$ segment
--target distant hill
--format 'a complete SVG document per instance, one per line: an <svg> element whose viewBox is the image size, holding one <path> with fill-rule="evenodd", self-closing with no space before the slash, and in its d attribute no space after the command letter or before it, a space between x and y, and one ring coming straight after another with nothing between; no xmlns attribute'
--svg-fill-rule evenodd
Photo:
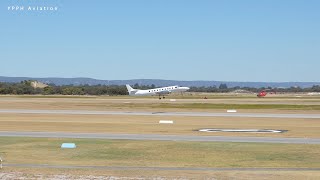
<svg viewBox="0 0 320 180"><path fill-rule="evenodd" d="M298 86L303 88L310 87L314 85L320 85L320 82L243 82L221 81L184 81L172 80L150 79L143 79L121 80L101 80L90 78L45 78L23 77L10 77L0 76L0 82L20 82L24 80L36 80L43 83L48 84L52 83L56 85L82 85L86 84L91 85L99 85L97 84L106 85L122 85L129 84L134 85L136 82L140 85L150 85L154 84L156 86L168 86L172 85L187 86L194 86L198 87L205 86L205 87L212 86L218 86L222 83L227 84L228 87L233 87L237 86L244 87L252 87L256 88L265 87L278 87L286 88L294 86Z"/></svg>

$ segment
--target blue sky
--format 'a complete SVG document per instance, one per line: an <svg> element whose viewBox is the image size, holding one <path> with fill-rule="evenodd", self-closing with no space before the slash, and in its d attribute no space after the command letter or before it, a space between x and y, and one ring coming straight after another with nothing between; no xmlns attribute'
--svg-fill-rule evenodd
<svg viewBox="0 0 320 180"><path fill-rule="evenodd" d="M2 0L0 4L0 76L58 77L88 77L102 79L123 79L150 78L180 80L212 80L235 81L320 81L320 1L314 0L305 1L301 0L222 0L218 1L212 0L90 0ZM28 6L58 6L58 11L51 12L10 11L6 9L11 5Z"/></svg>

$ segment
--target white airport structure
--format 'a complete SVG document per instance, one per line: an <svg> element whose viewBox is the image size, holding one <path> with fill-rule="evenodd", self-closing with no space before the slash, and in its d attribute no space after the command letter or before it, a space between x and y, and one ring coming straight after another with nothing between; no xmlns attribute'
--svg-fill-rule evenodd
<svg viewBox="0 0 320 180"><path fill-rule="evenodd" d="M238 111L234 109L231 109L226 111L229 113L236 113Z"/></svg>
<svg viewBox="0 0 320 180"><path fill-rule="evenodd" d="M160 119L159 124L173 124L173 121L171 120L161 120Z"/></svg>
<svg viewBox="0 0 320 180"><path fill-rule="evenodd" d="M71 149L76 148L76 144L74 143L62 143L61 146L62 149Z"/></svg>

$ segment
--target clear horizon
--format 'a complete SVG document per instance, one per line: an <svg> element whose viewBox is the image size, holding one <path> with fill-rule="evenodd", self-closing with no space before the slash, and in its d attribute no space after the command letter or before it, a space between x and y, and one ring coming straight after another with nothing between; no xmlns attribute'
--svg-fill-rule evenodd
<svg viewBox="0 0 320 180"><path fill-rule="evenodd" d="M22 77L85 77L104 80L150 79L165 79L183 81L198 81L194 79L205 81L268 82L320 82L320 68L320 1L284 0L256 1L250 0L238 1L234 0L224 1L202 0L149 1L145 0L133 1L126 0L64 1L59 0L39 1L4 0L0 2L0 14L1 18L0 41L1 76ZM58 6L58 11L20 11L8 10L12 5L25 6Z"/></svg>
<svg viewBox="0 0 320 180"><path fill-rule="evenodd" d="M271 81L231 81L213 80L185 80L167 79L158 79L142 78L140 79L147 80L157 80L174 81L208 81L225 82L251 82L256 83L254 82L261 83L320 83L320 81L277 81L279 82ZM74 78L86 78L98 80L109 81L116 81L137 80L141 80L136 78L132 79L100 79L88 77L34 77L16 76L4 76L0 75L0 77L18 78L42 78L63 78L61 79L67 78L65 79Z"/></svg>

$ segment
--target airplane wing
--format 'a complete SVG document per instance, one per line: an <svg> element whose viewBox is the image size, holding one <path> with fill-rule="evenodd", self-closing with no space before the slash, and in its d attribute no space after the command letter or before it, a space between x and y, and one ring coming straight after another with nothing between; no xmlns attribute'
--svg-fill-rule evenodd
<svg viewBox="0 0 320 180"><path fill-rule="evenodd" d="M154 92L158 95L170 94L172 92L168 90L166 90L164 91Z"/></svg>

